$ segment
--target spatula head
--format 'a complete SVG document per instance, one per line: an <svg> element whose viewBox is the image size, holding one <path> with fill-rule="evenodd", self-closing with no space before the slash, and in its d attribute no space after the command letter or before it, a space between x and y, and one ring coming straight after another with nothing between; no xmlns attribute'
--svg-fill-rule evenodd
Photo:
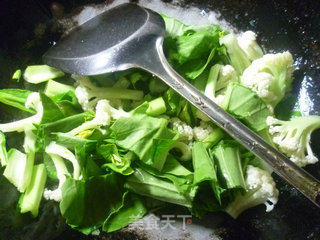
<svg viewBox="0 0 320 240"><path fill-rule="evenodd" d="M106 11L72 30L67 36L62 39L43 56L44 62L65 72L81 75L94 75L128 69L134 67L139 67L136 62L140 54L145 54L148 48L154 45L155 39L163 36L165 32L165 27L164 22L160 15L148 9L143 8L135 4L123 4Z"/></svg>

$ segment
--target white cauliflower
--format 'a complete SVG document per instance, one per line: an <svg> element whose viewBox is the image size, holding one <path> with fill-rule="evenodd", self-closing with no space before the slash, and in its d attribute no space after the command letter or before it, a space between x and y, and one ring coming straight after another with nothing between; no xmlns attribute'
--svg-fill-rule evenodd
<svg viewBox="0 0 320 240"><path fill-rule="evenodd" d="M276 106L281 100L284 97L285 93L291 89L292 78L292 74L294 70L293 64L293 60L292 55L288 52L282 52L284 53L271 54L267 54L263 56L263 57L253 61L249 67L245 69L241 78L242 84L250 88L258 94L266 103L272 107Z"/></svg>
<svg viewBox="0 0 320 240"><path fill-rule="evenodd" d="M179 139L183 141L192 141L194 136L193 135L193 131L192 127L188 125L184 122L182 122L179 118L173 117L175 118L170 119L170 124L172 124L172 127L173 129L178 131L179 133Z"/></svg>
<svg viewBox="0 0 320 240"><path fill-rule="evenodd" d="M272 137L274 142L279 146L279 149L289 157L291 161L302 167L307 165L316 163L318 160L314 154L311 148L310 143L311 135L313 131L320 128L320 116L313 116L297 117L293 118L288 121L279 120L273 117L269 116L267 119L267 123L269 126L269 131Z"/></svg>
<svg viewBox="0 0 320 240"><path fill-rule="evenodd" d="M213 132L213 128L207 123L203 121L201 121L199 126L193 128L193 132L195 140L202 141L206 139L210 134L211 133Z"/></svg>
<svg viewBox="0 0 320 240"><path fill-rule="evenodd" d="M115 87L99 87L94 84L90 81L89 77L83 76L71 75L77 82L77 86L75 90L75 94L77 98L80 105L82 106L83 110L93 110L98 101L104 99L112 100L121 99L126 99L138 101L143 99L143 93L142 91L123 88Z"/></svg>
<svg viewBox="0 0 320 240"><path fill-rule="evenodd" d="M182 154L180 158L180 160L185 161L189 161L192 157L192 152L191 150L193 146L193 140L202 141L203 141L213 132L213 128L207 123L205 121L201 121L199 126L197 126L193 128L182 121L178 118L174 118L170 119L169 122L172 126L173 129L178 131L179 135L179 141L175 142L172 146L171 148L178 149L181 153Z"/></svg>
<svg viewBox="0 0 320 240"><path fill-rule="evenodd" d="M233 202L228 205L225 211L234 218L237 218L241 213L247 209L261 204L265 204L267 213L273 209L275 204L277 203L278 199L279 192L276 188L275 183L270 173L266 171L256 167L248 165L246 172L246 179L247 191L244 195L238 194Z"/></svg>
<svg viewBox="0 0 320 240"><path fill-rule="evenodd" d="M249 60L253 61L254 60L262 57L263 56L263 52L259 45L257 44L256 39L256 35L254 32L250 31L246 31L236 38L241 49L245 52L249 59Z"/></svg>
<svg viewBox="0 0 320 240"><path fill-rule="evenodd" d="M207 137L213 132L213 129L207 122L203 121L200 122L200 125L193 128L187 124L176 117L169 119L169 122L172 126L173 129L178 131L179 133L179 140L181 141L190 142L194 140L201 141L202 141Z"/></svg>

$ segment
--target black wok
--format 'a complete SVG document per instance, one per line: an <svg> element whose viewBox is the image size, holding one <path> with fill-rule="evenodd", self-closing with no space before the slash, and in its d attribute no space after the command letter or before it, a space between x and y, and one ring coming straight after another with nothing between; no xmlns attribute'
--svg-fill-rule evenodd
<svg viewBox="0 0 320 240"><path fill-rule="evenodd" d="M269 52L287 50L293 53L296 63L295 80L292 94L297 97L301 112L306 115L313 114L320 115L320 33L319 29L320 21L320 2L312 0L277 0L262 1L240 0L200 0L196 1L186 0L175 3L183 7L195 6L205 10L218 10L223 17L239 30L252 30L258 33L262 45ZM112 1L66 0L55 1L45 0L1 0L0 5L0 88L17 87L33 87L11 81L11 74L18 68L22 69L29 64L41 64L41 55L56 41L62 36L61 26L55 20L64 18L73 12L80 11L79 7L88 4L107 3ZM168 233L164 237L172 239L194 239L194 231L199 232L197 239L201 239L201 230L203 235L213 239L320 239L320 210L294 189L275 176L280 193L279 201L275 209L269 213L265 213L265 206L259 206L247 211L235 220L224 214L216 214L207 216L200 220L193 218L193 228L183 232L177 237ZM0 239L139 239L145 239L156 238L142 229L138 231L127 229L110 235L90 236L85 236L72 230L64 225L56 205L51 203L47 204L42 204L39 218L32 220L18 217L14 208L17 200L17 195L7 182L0 178ZM14 114L10 108L0 105L0 122L5 122L10 120ZM320 155L320 131L312 136L312 146L318 156ZM157 213L159 215L166 214L185 214L184 210L173 207ZM319 179L320 175L320 166L316 164L305 169ZM75 23L68 22L70 28Z"/></svg>

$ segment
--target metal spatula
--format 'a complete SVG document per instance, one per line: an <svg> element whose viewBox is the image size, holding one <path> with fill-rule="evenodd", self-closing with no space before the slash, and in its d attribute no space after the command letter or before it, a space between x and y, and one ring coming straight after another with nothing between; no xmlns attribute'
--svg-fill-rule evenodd
<svg viewBox="0 0 320 240"><path fill-rule="evenodd" d="M260 137L239 121L231 116L180 76L168 63L164 55L162 46L165 33L165 25L161 16L157 13L134 4L123 4L97 16L71 31L66 37L48 51L44 56L45 63L69 73L81 75L95 75L124 70L131 68L141 68L157 76L197 108L259 158L269 165L276 173L296 188L320 208L320 183L304 170L293 163L285 156L268 144Z"/></svg>

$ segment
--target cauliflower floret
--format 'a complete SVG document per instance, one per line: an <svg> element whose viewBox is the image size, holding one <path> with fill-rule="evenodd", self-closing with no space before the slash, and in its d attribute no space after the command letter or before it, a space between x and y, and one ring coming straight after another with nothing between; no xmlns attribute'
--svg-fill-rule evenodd
<svg viewBox="0 0 320 240"><path fill-rule="evenodd" d="M188 125L184 122L183 122L178 118L175 117L175 118L170 119L170 124L171 122L172 126L173 129L178 131L179 133L179 139L183 141L183 140L192 141L193 137L193 131L192 127Z"/></svg>
<svg viewBox="0 0 320 240"><path fill-rule="evenodd" d="M259 45L257 44L256 39L256 35L254 32L250 31L246 31L236 38L240 47L246 54L251 61L262 57L263 56L263 52Z"/></svg>
<svg viewBox="0 0 320 240"><path fill-rule="evenodd" d="M35 109L37 112L36 114L30 117L13 122L4 124L0 124L0 131L5 132L11 132L15 131L20 132L35 129L34 124L36 124L40 123L42 118L43 112L43 108L39 93L35 92L32 92L28 97L25 104L26 107Z"/></svg>
<svg viewBox="0 0 320 240"><path fill-rule="evenodd" d="M139 101L143 99L143 91L116 87L99 87L90 81L89 77L83 76L72 75L72 78L76 80L76 84L77 86L75 90L75 94L80 104L84 110L93 110L99 100L106 99L111 100L115 102L118 101L118 103L122 99L134 100Z"/></svg>
<svg viewBox="0 0 320 240"><path fill-rule="evenodd" d="M310 143L311 135L313 131L320 128L320 117L318 116L295 117L288 121L282 121L270 116L267 119L267 123L269 126L269 131L272 137L274 142L278 145L280 150L288 156L289 156L291 161L302 167L307 165L316 163L318 160L314 154L311 148Z"/></svg>
<svg viewBox="0 0 320 240"><path fill-rule="evenodd" d="M209 134L213 132L213 128L207 123L203 121L201 121L199 126L193 128L193 134L195 139L199 141L203 141L205 139L209 136Z"/></svg>
<svg viewBox="0 0 320 240"><path fill-rule="evenodd" d="M273 107L283 98L286 92L290 90L292 81L292 74L294 70L293 64L293 60L292 55L288 52L282 52L284 53L270 54L266 54L261 58L253 61L249 67L245 69L241 78L242 84L250 88L254 91L268 104Z"/></svg>
<svg viewBox="0 0 320 240"><path fill-rule="evenodd" d="M99 100L96 106L96 113L94 118L90 121L84 123L78 127L66 133L74 136L84 131L91 129L98 128L102 126L106 126L110 124L111 119L118 119L121 117L128 117L131 115L121 109L116 109L114 108L110 105L108 100Z"/></svg>
<svg viewBox="0 0 320 240"><path fill-rule="evenodd" d="M275 183L270 173L266 171L256 167L248 165L246 172L246 178L247 192L243 195L239 193L233 202L229 204L225 211L234 218L237 218L241 213L247 209L261 204L265 204L267 213L273 209L275 204L277 203L278 199L279 192L276 188Z"/></svg>

